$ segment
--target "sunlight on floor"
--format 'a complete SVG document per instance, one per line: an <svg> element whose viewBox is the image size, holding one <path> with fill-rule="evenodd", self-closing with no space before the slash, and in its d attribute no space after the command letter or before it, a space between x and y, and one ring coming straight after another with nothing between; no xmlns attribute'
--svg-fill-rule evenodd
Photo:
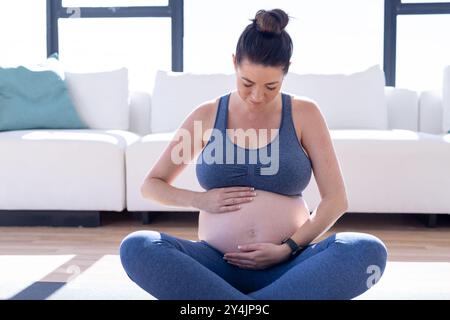
<svg viewBox="0 0 450 320"><path fill-rule="evenodd" d="M365 293L356 299L376 300L381 299L404 299L408 300L413 299L450 299L450 263L446 262L399 262L388 262L385 272L383 276L378 283Z"/></svg>
<svg viewBox="0 0 450 320"><path fill-rule="evenodd" d="M48 274L53 272L68 261L72 259L75 255L0 255L0 299L9 299L30 286L37 281L45 278Z"/></svg>
<svg viewBox="0 0 450 320"><path fill-rule="evenodd" d="M77 299L135 299L150 300L154 299L130 280L123 270L118 255L105 255L84 270L82 266L73 265L67 266L67 262L74 258L74 255L10 256L0 256L0 299L7 299L33 296L32 288L39 291L39 285L44 288L45 297L35 296L36 299L43 298L52 300ZM394 299L450 299L450 263L444 262L388 262L385 273L378 283L364 294L355 299L361 300ZM59 274L60 282L44 281L46 279L51 279L54 273ZM61 277L64 273L68 274L66 280Z"/></svg>

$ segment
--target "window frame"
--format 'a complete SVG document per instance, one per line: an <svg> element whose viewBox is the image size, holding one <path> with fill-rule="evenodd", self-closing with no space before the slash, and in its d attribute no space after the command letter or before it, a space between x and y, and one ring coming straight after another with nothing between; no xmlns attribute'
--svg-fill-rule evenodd
<svg viewBox="0 0 450 320"><path fill-rule="evenodd" d="M436 14L450 14L450 2L426 3L402 3L401 0L385 0L384 36L384 42L383 67L386 79L386 85L395 87L396 79L397 29L397 15L413 15Z"/></svg>
<svg viewBox="0 0 450 320"><path fill-rule="evenodd" d="M179 72L183 72L184 48L183 44L184 32L184 0L168 0L168 6L141 6L119 7L62 7L62 0L47 0L47 56L59 52L59 40L58 19L110 18L144 17L155 18L166 17L171 18L172 50L172 71Z"/></svg>
<svg viewBox="0 0 450 320"><path fill-rule="evenodd" d="M59 52L58 39L59 39L58 28L58 19L63 18L109 18L142 17L169 17L172 21L172 71L183 72L184 48L183 49L184 26L184 0L168 0L168 6L119 7L83 7L71 8L62 6L62 0L47 0L47 55ZM386 85L391 86L395 86L396 78L397 15L449 14L450 14L450 2L422 3L404 3L400 0L385 0L384 23L383 67L386 78Z"/></svg>

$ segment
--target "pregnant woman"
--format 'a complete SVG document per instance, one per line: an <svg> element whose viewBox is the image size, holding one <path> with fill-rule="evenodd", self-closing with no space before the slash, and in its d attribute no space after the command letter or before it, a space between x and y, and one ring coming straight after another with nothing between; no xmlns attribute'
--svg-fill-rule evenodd
<svg viewBox="0 0 450 320"><path fill-rule="evenodd" d="M192 138L181 154L195 160L198 181L205 191L199 192L173 187L171 183L187 165L188 161L173 161L179 146L178 139L172 140L145 178L141 189L143 197L166 205L199 208L198 241L187 240L157 231L140 231L130 234L121 242L120 255L123 266L131 280L158 299L221 299L225 300L312 299L351 299L363 293L379 280L385 268L387 253L384 244L377 238L368 234L349 232L337 233L317 242L313 241L324 234L347 210L347 199L344 182L326 123L317 105L310 100L294 98L281 91L282 82L288 71L293 48L291 38L285 30L289 16L279 8L269 11L260 10L245 29L239 39L233 60L237 81L237 90L200 105L185 120L175 135L188 133ZM320 205L311 213L301 195L309 182L313 172L321 197ZM201 135L195 135L194 126L201 124Z"/></svg>

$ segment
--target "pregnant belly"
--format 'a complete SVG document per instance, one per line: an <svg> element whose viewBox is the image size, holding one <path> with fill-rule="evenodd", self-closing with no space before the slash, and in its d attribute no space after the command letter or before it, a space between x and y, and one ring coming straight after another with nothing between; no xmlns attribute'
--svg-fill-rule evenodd
<svg viewBox="0 0 450 320"><path fill-rule="evenodd" d="M257 195L252 202L245 203L241 204L241 209L236 211L225 213L211 213L204 211L200 211L199 218L198 238L205 241L223 253L238 251L237 246L241 244L259 243L263 242L268 243L280 244L283 239L289 237L296 232L299 227L309 218L309 211L305 202L301 197L291 197L261 190L256 190Z"/></svg>

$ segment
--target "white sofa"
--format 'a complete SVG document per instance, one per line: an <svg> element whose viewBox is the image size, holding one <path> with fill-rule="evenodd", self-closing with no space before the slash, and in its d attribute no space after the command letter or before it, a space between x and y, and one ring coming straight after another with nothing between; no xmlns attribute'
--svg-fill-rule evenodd
<svg viewBox="0 0 450 320"><path fill-rule="evenodd" d="M337 129L329 128L343 173L349 198L349 212L374 213L415 213L430 214L432 225L437 214L450 214L450 134L445 135L443 131L443 113L442 96L440 92L429 91L420 93L410 90L383 86L383 91L387 113L387 127L383 129ZM141 198L140 189L144 176L155 162L173 136L174 130L181 121L196 104L234 89L234 75L220 79L221 75L195 76L187 74L184 80L182 76L169 73L160 73L157 78L153 94L150 126L143 130L151 133L145 135L137 142L128 147L126 151L127 175L127 207L129 211L198 211L194 208L183 208L166 206ZM195 178L195 163L190 163L174 182L174 186L199 191L203 190ZM312 211L321 199L313 176L310 184L303 195ZM289 93L297 94L295 85L286 82L293 79L286 79L284 88L288 87ZM209 92L211 96L200 96ZM201 85L208 86L205 90Z"/></svg>
<svg viewBox="0 0 450 320"><path fill-rule="evenodd" d="M198 211L194 208L169 207L141 198L140 189L144 176L156 161L184 117L197 105L203 101L215 98L234 89L234 75L202 75L178 74L159 72L152 93L130 92L129 130L101 130L97 129L79 130L35 130L0 132L0 225L25 224L46 224L46 213L56 213L49 224L78 225L99 225L100 211L124 212ZM362 121L386 117L385 129L370 128L330 129L333 140L345 179L349 200L349 212L409 213L450 214L450 135L443 132L443 101L441 92L424 92L420 94L414 91L382 86L382 93L386 108L386 116L360 114ZM196 179L194 164L190 164L174 182L176 186L198 191L202 190ZM313 177L309 186L304 192L304 196L311 210L319 203L320 197ZM297 89L295 80L286 79L283 91L303 96ZM345 116L338 121L327 119L333 126L339 127L339 121L348 121ZM371 96L369 91L360 97L365 99ZM364 84L365 79L357 78L359 84Z"/></svg>
<svg viewBox="0 0 450 320"><path fill-rule="evenodd" d="M140 136L132 131L139 131L140 117L148 111L149 103L149 95L133 91L131 95L131 125L129 130L105 130L95 129L69 130L53 129L25 130L0 132L0 150L2 150L0 160L0 225L34 225L99 226L102 211L123 212L126 208L126 178L125 151L131 145L139 141ZM134 110L139 108L139 119L134 118Z"/></svg>

